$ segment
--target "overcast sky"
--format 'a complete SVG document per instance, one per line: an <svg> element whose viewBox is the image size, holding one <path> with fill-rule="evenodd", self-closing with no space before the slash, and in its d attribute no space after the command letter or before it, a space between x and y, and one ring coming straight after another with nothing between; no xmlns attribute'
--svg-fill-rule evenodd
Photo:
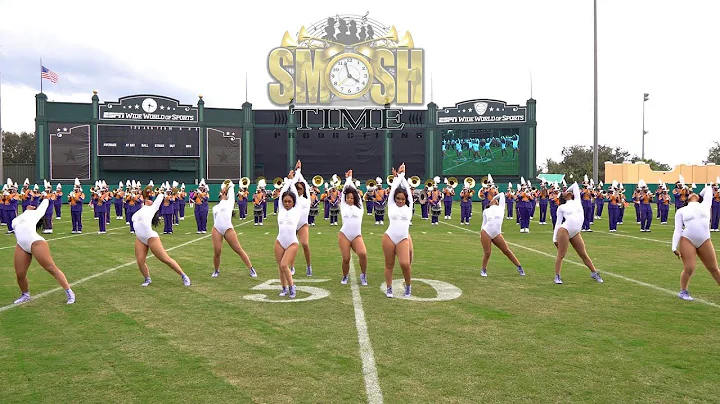
<svg viewBox="0 0 720 404"><path fill-rule="evenodd" d="M559 157L563 146L575 144L593 145L593 9L591 0L541 0L434 2L367 1L343 4L324 0L302 3L295 1L252 2L253 12L239 1L70 1L0 1L0 70L2 74L2 127L8 131L34 131L34 96L39 90L39 59L61 77L57 85L44 81L44 91L52 101L89 102L95 88L103 101L138 93L166 95L186 103L197 103L197 94L203 94L208 107L240 108L245 99L245 73L249 74L248 98L255 108L274 108L267 95L267 53L279 44L286 29L294 37L300 28L336 14L364 14L386 25L394 25L401 37L410 30L416 47L425 49L426 99L429 103L430 74L434 83L433 101L443 108L468 99L491 98L524 105L530 94L530 71L538 110L538 162ZM720 1L598 0L599 143L624 148L639 156L641 149L643 92L651 93L646 106L646 156L670 164L701 163L714 140L720 140L720 130L712 127L718 107L711 104L719 95L718 52Z"/></svg>

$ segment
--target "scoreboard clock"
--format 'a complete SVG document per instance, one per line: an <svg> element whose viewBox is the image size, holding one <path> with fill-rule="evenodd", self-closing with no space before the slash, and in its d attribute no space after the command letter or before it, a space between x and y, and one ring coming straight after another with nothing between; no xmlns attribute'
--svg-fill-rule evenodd
<svg viewBox="0 0 720 404"><path fill-rule="evenodd" d="M113 125L99 124L97 139L97 156L169 157L199 157L200 133L197 127L144 126L138 125ZM142 106L152 108L152 105Z"/></svg>

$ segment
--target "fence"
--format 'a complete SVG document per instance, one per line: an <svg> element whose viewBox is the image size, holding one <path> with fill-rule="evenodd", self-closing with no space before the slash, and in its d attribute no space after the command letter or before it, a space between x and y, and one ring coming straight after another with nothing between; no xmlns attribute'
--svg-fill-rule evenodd
<svg viewBox="0 0 720 404"><path fill-rule="evenodd" d="M36 164L32 163L28 164L24 163L20 163L16 164L3 164L3 174L4 178L0 179L4 185L7 178L11 178L15 182L21 187L26 177L32 185L36 183ZM42 186L42 183L37 185Z"/></svg>

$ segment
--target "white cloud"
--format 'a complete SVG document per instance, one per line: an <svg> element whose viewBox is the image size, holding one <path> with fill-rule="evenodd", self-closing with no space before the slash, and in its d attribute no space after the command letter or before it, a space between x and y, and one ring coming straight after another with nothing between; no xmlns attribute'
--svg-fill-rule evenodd
<svg viewBox="0 0 720 404"><path fill-rule="evenodd" d="M395 25L400 35L410 30L416 45L425 49L426 98L429 102L430 73L434 82L434 102L446 107L467 99L490 98L524 104L530 94L529 72L532 68L533 96L538 102L538 161L559 156L562 147L579 143L591 146L593 139L593 24L592 3L566 0L496 2L424 3L366 1L360 9L344 9L335 2L320 0L307 7L289 1L253 2L254 13L242 2L128 1L120 3L73 1L71 7L55 7L52 12L39 12L43 2L0 2L0 42L4 63L27 54L53 68L53 62L72 55L79 71L56 71L62 79L55 87L46 81L46 88L57 101L88 101L96 88L102 100L125 95L112 93L130 77L139 77L159 88L169 88L167 95L192 104L201 92L209 107L239 108L245 100L245 72L249 78L248 98L256 108L274 108L267 96L266 53L278 45L286 29L294 37L299 28L338 13L366 14L388 25ZM608 0L600 2L598 11L599 127L600 144L620 146L640 155L642 123L642 93L651 93L646 108L646 156L668 163L700 163L712 141L720 139L718 130L710 126L715 114L714 95L720 93L720 83L715 72L720 26L713 20L720 10L720 2L689 2ZM3 126L10 130L33 130L35 88L17 84L14 77L4 77L3 95ZM92 61L112 57L116 69L127 72L126 77L91 82L82 66ZM87 93L77 94L77 86L87 88ZM37 69L37 63L28 63L25 69ZM69 79L76 85L66 94Z"/></svg>

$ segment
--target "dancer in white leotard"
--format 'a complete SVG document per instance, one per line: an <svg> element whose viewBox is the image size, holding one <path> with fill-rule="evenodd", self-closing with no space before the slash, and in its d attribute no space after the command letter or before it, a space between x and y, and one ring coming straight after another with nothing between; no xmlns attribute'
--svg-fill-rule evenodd
<svg viewBox="0 0 720 404"><path fill-rule="evenodd" d="M145 287L152 283L146 261L148 250L152 252L154 256L167 265L181 276L184 286L190 286L191 282L189 278L183 271L179 264L167 254L162 244L158 233L152 230L151 226L157 226L159 221L157 214L164 197L165 190L162 186L152 202L152 199L155 193L152 186L147 186L142 193L144 204L132 217L133 227L135 231L136 238L135 245L135 254L137 263L140 271L144 277L144 282L140 285Z"/></svg>
<svg viewBox="0 0 720 404"><path fill-rule="evenodd" d="M299 242L303 249L307 265L306 272L306 276L312 276L311 253L309 245L309 231L308 218L310 210L310 200L309 187L301 172L301 162L298 160L295 167L294 176L294 183L298 194L296 204L301 213L297 227L297 234ZM294 260L291 266L291 272L295 274Z"/></svg>
<svg viewBox="0 0 720 404"><path fill-rule="evenodd" d="M37 209L31 205L20 215L13 219L11 223L17 242L14 255L14 266L18 285L21 290L21 295L13 304L21 304L30 300L29 288L27 273L33 257L45 270L51 274L65 291L67 298L67 304L74 304L75 296L64 274L55 264L52 258L47 241L36 232L45 214L50 203L49 199L44 198ZM42 193L43 198L47 195Z"/></svg>
<svg viewBox="0 0 720 404"><path fill-rule="evenodd" d="M555 284L563 284L560 275L563 260L567 252L570 243L591 272L591 277L601 284L603 280L597 271L586 251L584 242L580 233L584 219L584 212L581 202L580 190L577 183L575 183L564 192L560 194L560 205L557 211L557 219L553 236L553 241L558 250L555 265Z"/></svg>
<svg viewBox="0 0 720 404"><path fill-rule="evenodd" d="M407 195L411 188L405 177L405 167L404 162L399 168L397 172L393 169L394 179L389 193L388 216L390 221L389 226L382 238L382 246L385 258L385 276L387 288L386 297L393 298L392 279L396 256L400 264L405 280L405 297L411 297L411 266L413 254L412 240L409 234L409 229L412 215L413 199Z"/></svg>
<svg viewBox="0 0 720 404"><path fill-rule="evenodd" d="M366 272L367 268L367 252L361 232L361 228L364 210L362 204L358 191L352 177L352 169L346 173L346 180L340 200L340 212L342 219L342 226L338 235L338 241L342 258L342 268L343 276L341 284L347 284L351 255L351 248L358 256L361 269L360 281L362 285L367 286Z"/></svg>
<svg viewBox="0 0 720 404"><path fill-rule="evenodd" d="M214 254L213 258L214 270L212 277L218 277L220 273L219 268L223 242L223 238L230 246L240 257L248 269L251 277L257 277L256 271L252 265L249 257L240 244L237 235L232 224L232 218L234 215L235 196L234 189L235 186L231 180L225 180L221 186L220 199L219 203L213 207L212 211L213 215L213 229L211 233Z"/></svg>
<svg viewBox="0 0 720 404"><path fill-rule="evenodd" d="M490 258L493 243L515 264L520 275L524 277L525 273L520 263L508 246L501 233L502 229L503 220L505 216L505 197L504 193L498 193L490 202L489 206L483 210L483 220L481 228L481 242L484 254L482 264L481 276L487 277L487 265Z"/></svg>
<svg viewBox="0 0 720 404"><path fill-rule="evenodd" d="M290 269L299 248L299 241L297 235L297 226L301 219L303 213L303 209L297 205L298 194L295 185L297 178L292 170L284 180L283 186L280 192L281 204L277 215L279 231L274 246L275 255L278 266L282 289L279 296L283 297L287 295L289 286L289 297L293 299L296 295L296 289L292 277L292 273Z"/></svg>
<svg viewBox="0 0 720 404"><path fill-rule="evenodd" d="M691 193L688 197L686 206L676 210L675 221L675 228L672 241L672 250L683 262L683 270L681 276L681 290L677 297L686 300L693 300L688 291L688 285L696 267L696 256L700 259L716 281L720 286L720 272L714 247L710 237L710 217L712 205L713 191L710 186L706 186L699 194Z"/></svg>

